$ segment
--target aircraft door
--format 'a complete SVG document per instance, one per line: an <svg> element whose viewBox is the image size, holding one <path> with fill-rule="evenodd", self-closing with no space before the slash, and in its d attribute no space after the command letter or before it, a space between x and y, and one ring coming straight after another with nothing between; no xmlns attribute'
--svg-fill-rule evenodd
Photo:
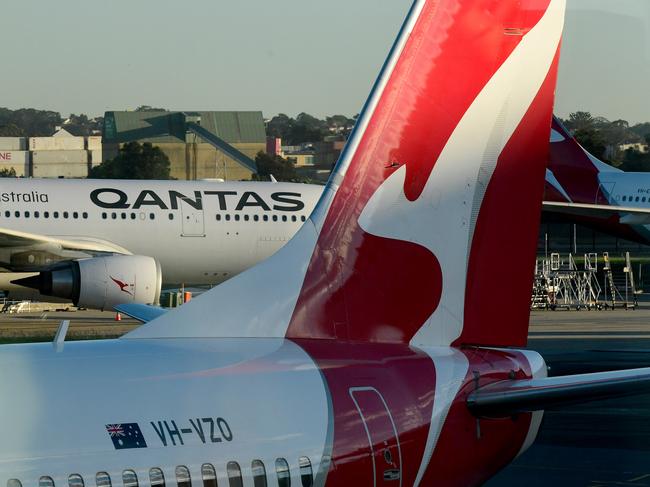
<svg viewBox="0 0 650 487"><path fill-rule="evenodd" d="M182 232L181 236L186 237L205 237L204 211L201 209L196 209L194 205L198 206L202 208L200 199L198 200L199 204L197 205L194 201L190 200L193 204L188 203L188 199L181 199L182 203L180 204L182 225Z"/></svg>
<svg viewBox="0 0 650 487"><path fill-rule="evenodd" d="M610 203L614 195L614 189L616 182L600 182L598 190L598 195L597 193L595 204L606 204Z"/></svg>
<svg viewBox="0 0 650 487"><path fill-rule="evenodd" d="M401 453L399 440L394 421L383 397L375 388L369 387L350 388L349 392L363 421L368 438L373 464L375 486L392 486L397 487L402 485L401 464Z"/></svg>

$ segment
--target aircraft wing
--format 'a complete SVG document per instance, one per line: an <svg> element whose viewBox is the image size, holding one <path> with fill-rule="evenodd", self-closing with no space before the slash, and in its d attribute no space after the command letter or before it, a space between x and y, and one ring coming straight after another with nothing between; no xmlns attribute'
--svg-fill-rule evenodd
<svg viewBox="0 0 650 487"><path fill-rule="evenodd" d="M139 321L143 323L147 323L169 311L158 306L130 303L128 304L122 304L114 306L115 310Z"/></svg>
<svg viewBox="0 0 650 487"><path fill-rule="evenodd" d="M543 201L543 211L595 218L608 218L612 216L620 216L620 223L629 224L650 224L650 208L644 208L621 206L588 204L565 202L557 202Z"/></svg>
<svg viewBox="0 0 650 487"><path fill-rule="evenodd" d="M48 236L8 229L0 227L0 266L10 271L17 272L26 272L43 270L61 261L91 257L110 254L132 254L127 249L105 241L81 237L68 237Z"/></svg>
<svg viewBox="0 0 650 487"><path fill-rule="evenodd" d="M650 393L650 367L625 370L522 380L507 380L479 388L468 396L467 405L471 412L478 417L506 417L514 414L556 408L596 400Z"/></svg>

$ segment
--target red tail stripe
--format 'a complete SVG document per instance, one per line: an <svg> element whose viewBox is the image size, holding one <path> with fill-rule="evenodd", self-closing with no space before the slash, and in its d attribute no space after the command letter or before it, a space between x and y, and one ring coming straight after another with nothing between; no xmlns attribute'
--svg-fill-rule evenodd
<svg viewBox="0 0 650 487"><path fill-rule="evenodd" d="M357 338L378 341L409 341L417 330L413 322L429 315L436 309L442 284L437 259L424 249L417 250L406 242L393 242L369 237L358 225L359 215L377 189L396 169L394 165L406 164L405 194L412 200L419 196L444 146L463 115L494 74L516 48L522 36L504 36L504 29L515 27L527 32L540 20L551 0L530 0L525 10L517 3L498 0L460 0L454 3L427 2L392 74L327 215L307 272L287 333L287 337L340 338Z"/></svg>

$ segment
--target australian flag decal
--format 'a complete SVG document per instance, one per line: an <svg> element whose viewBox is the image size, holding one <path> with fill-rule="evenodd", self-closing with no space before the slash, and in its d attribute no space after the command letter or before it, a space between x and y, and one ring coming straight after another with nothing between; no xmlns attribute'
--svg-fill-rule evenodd
<svg viewBox="0 0 650 487"><path fill-rule="evenodd" d="M111 439L116 450L124 449L143 448L147 448L147 445L143 435L137 423L124 423L120 424L112 424L106 425L106 429Z"/></svg>

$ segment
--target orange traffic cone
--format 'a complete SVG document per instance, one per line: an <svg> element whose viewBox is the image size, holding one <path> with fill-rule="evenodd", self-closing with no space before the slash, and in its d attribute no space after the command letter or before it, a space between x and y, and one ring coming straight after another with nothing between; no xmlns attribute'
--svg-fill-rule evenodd
<svg viewBox="0 0 650 487"><path fill-rule="evenodd" d="M122 319L121 315L118 311L115 316L115 321L121 321Z"/></svg>

